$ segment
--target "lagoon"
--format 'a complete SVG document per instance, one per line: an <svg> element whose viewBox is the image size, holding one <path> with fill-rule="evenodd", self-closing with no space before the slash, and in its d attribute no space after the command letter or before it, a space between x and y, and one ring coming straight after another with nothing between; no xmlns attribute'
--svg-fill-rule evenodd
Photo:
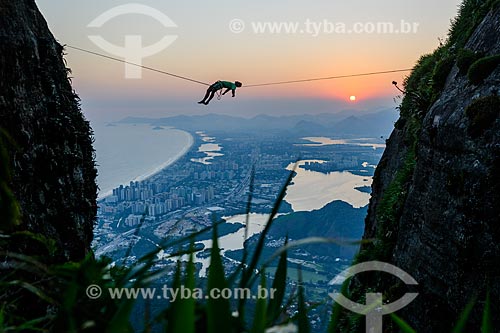
<svg viewBox="0 0 500 333"><path fill-rule="evenodd" d="M355 189L357 187L370 186L373 179L369 176L358 176L346 171L340 172L332 172L328 174L308 170L298 167L308 162L325 162L316 160L302 160L298 162L296 170L297 175L292 180L293 184L289 186L284 200L291 204L294 211L310 211L322 208L327 204L333 201L338 200L346 202L357 208L363 207L367 205L370 198L370 194L361 192ZM294 162L287 166L287 170L293 170Z"/></svg>

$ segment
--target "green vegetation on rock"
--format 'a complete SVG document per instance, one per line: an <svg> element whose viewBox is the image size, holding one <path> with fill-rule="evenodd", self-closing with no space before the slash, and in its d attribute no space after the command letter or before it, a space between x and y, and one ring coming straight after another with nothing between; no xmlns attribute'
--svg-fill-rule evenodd
<svg viewBox="0 0 500 333"><path fill-rule="evenodd" d="M500 55L493 55L495 56L490 56L482 58L474 62L470 67L467 74L469 79L472 84L478 85L482 83L500 64Z"/></svg>
<svg viewBox="0 0 500 333"><path fill-rule="evenodd" d="M460 49L457 55L457 67L458 67L461 74L467 74L468 71L471 65L476 61L481 58L481 55L477 53L467 49Z"/></svg>
<svg viewBox="0 0 500 333"><path fill-rule="evenodd" d="M468 131L471 136L476 137L482 134L486 130L490 127L497 117L500 111L500 97L495 95L489 96L480 98L475 100L466 108L465 113L468 118L470 122L469 124Z"/></svg>
<svg viewBox="0 0 500 333"><path fill-rule="evenodd" d="M400 106L400 118L395 125L403 139L399 142L405 146L397 148L401 154L397 169L379 197L374 214L375 234L369 243L363 244L360 251L355 259L355 263L377 260L391 262L399 230L399 224L417 161L418 141L424 118L434 103L441 95L447 79L455 63L463 76L467 71L470 79L471 75L480 82L492 72L498 64L496 56L480 59L480 54L464 48L478 26L493 7L500 5L500 1L496 0L483 1L477 0L465 0L461 5L459 14L453 22L446 42L442 44L431 54L425 55L420 58L409 77L404 80L404 97ZM397 281L380 280L376 274L345 281L342 291L345 296L358 303L364 303L364 296L368 291L363 281L378 287L377 291L385 290L384 297L390 298L399 294L400 286ZM491 96L474 101L467 109L466 113L470 120L470 133L478 134L485 130L498 115L500 97ZM340 305L335 305L333 310L331 332L361 332L364 328L364 317L355 314L345 310ZM384 323L384 329L390 332L401 330L402 321L394 317L392 322ZM375 178L385 166L383 160L376 173Z"/></svg>

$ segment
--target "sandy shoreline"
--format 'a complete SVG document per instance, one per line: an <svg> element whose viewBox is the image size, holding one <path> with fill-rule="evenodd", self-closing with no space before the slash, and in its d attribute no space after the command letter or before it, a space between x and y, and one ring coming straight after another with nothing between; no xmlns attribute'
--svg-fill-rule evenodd
<svg viewBox="0 0 500 333"><path fill-rule="evenodd" d="M157 174L168 167L176 162L186 154L192 147L194 143L194 139L191 133L184 131L176 129L177 130L183 132L189 136L189 144L185 146L178 154L172 157L165 161L161 164L157 166L153 167L145 173L141 175L129 180L125 183L121 184L116 184L113 188L119 187L121 185L125 185L132 181L142 181L153 176ZM99 192L98 196L98 200L101 200L111 195L113 190L112 189L105 192Z"/></svg>

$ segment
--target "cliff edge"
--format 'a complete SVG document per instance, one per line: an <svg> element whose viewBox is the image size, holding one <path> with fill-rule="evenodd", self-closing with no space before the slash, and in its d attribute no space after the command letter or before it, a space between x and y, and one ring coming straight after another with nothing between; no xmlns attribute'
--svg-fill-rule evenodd
<svg viewBox="0 0 500 333"><path fill-rule="evenodd" d="M451 332L467 305L474 304L465 332L479 331L488 294L492 314L498 314L500 309L500 225L500 176L500 119L500 6L498 1L464 1L459 17L453 22L448 41L437 49L433 54L422 57L405 83L405 94L400 108L401 114L387 143L387 148L376 171L365 229L364 239L374 241L362 246L356 262L376 260L392 263L407 272L417 280L419 297L397 314L418 332ZM395 301L408 290L401 282L376 274L363 274L346 284L346 293L354 300L362 301L368 285L384 295L387 302ZM364 321L344 311L340 332L364 332ZM384 332L400 332L389 316L384 316ZM500 328L500 317L493 315L492 320L495 328Z"/></svg>
<svg viewBox="0 0 500 333"><path fill-rule="evenodd" d="M21 208L20 223L15 229L5 249L26 254L49 255L53 262L74 261L82 259L90 250L96 213L96 173L92 143L92 132L80 109L78 96L73 92L63 58L63 48L54 38L33 0L0 0L0 126L12 139L7 148L12 172L11 189ZM41 246L28 235L42 235L49 246Z"/></svg>

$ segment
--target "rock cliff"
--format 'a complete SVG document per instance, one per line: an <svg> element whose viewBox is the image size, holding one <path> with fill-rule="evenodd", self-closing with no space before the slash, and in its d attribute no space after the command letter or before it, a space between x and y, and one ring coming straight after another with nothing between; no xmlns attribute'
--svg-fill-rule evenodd
<svg viewBox="0 0 500 333"><path fill-rule="evenodd" d="M37 241L31 241L27 231L37 235L42 235L49 244L49 253L54 262L82 259L90 250L96 211L96 173L92 143L92 132L80 109L78 97L72 89L63 57L63 48L54 38L33 0L0 0L0 127L8 133L13 143L8 145L10 168L12 172L11 188L21 208L21 218L16 235L7 246L9 250L29 254L44 255L47 246L38 247Z"/></svg>
<svg viewBox="0 0 500 333"><path fill-rule="evenodd" d="M401 106L401 115L387 143L387 148L376 171L372 188L373 192L366 223L364 238L374 241L363 246L356 261L380 260L394 264L412 275L419 282L417 299L399 313L417 332L451 332L467 305L477 299L468 321L467 333L480 331L485 301L489 292L495 328L500 330L500 302L500 193L499 175L500 167L500 96L500 6L498 1L464 1L460 15L453 24L448 41L432 54L422 57L405 84L405 94ZM362 302L367 286L384 293L388 303L397 299L407 290L400 282L375 274L363 274L347 283L346 291L352 299ZM341 332L364 332L364 321L343 312ZM385 332L399 332L387 315L384 319Z"/></svg>

